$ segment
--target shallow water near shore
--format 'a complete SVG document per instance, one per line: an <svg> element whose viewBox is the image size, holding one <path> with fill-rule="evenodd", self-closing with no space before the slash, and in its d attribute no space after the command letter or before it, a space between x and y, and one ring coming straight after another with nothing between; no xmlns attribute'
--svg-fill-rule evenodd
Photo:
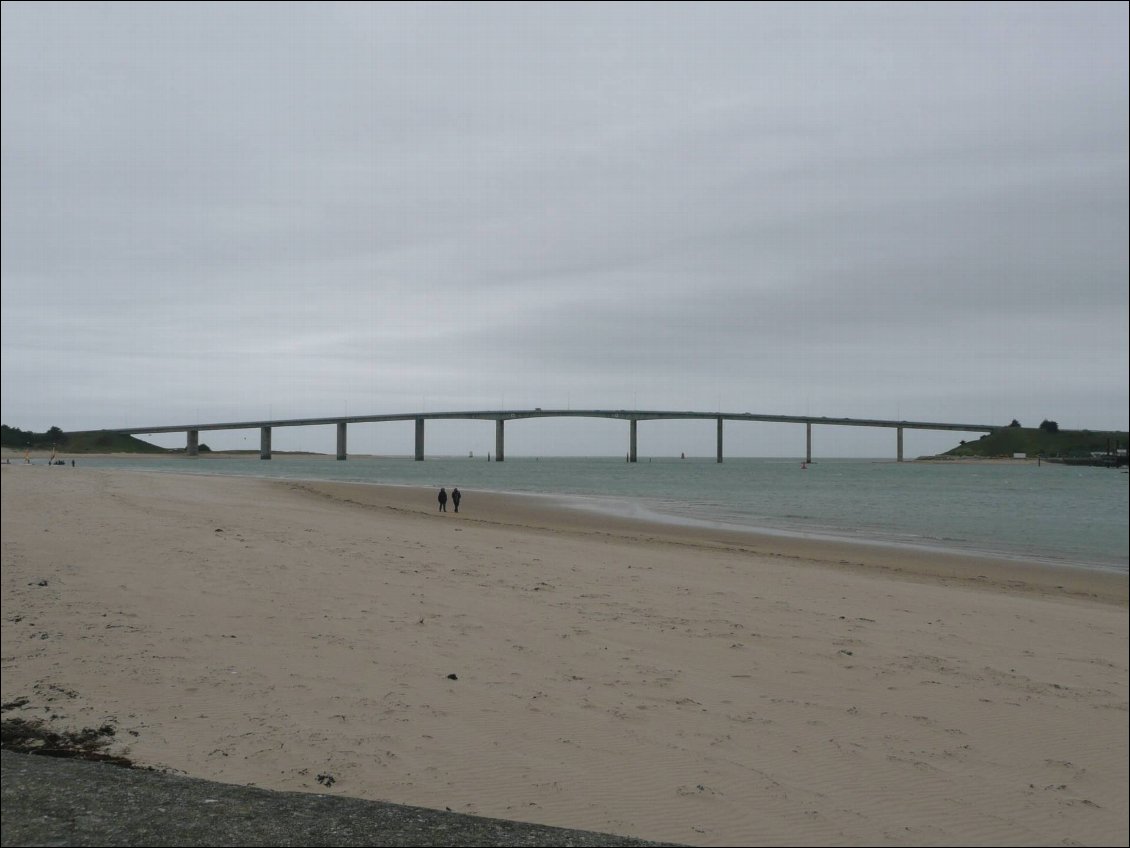
<svg viewBox="0 0 1130 848"><path fill-rule="evenodd" d="M845 459L820 461L804 467L798 460L731 458L720 464L708 459L652 459L633 464L614 458L508 458L503 464L479 458L432 458L420 463L405 458L353 457L342 463L329 456L278 455L269 462L247 456L216 455L198 457L106 457L78 459L80 466L361 483L460 488L465 497L465 509L472 509L475 490L549 495L567 505L632 517L810 537L821 537L933 548L1127 572L1130 555L1127 474L1111 469L1029 463L951 463Z"/></svg>

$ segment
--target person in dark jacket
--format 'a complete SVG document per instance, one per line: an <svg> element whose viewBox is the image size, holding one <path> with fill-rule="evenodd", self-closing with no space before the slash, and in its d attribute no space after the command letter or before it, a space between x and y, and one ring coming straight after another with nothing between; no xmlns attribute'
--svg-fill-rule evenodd
<svg viewBox="0 0 1130 848"><path fill-rule="evenodd" d="M454 488L451 494L451 498L453 503L454 508L454 512L458 513L461 498L461 494L458 489L459 488Z"/></svg>
<svg viewBox="0 0 1130 848"><path fill-rule="evenodd" d="M448 498L445 488L441 487L438 495L439 511L446 511L446 507Z"/></svg>

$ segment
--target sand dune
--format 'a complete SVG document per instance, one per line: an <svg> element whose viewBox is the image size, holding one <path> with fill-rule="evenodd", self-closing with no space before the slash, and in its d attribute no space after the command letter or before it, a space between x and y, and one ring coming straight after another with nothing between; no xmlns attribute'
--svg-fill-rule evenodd
<svg viewBox="0 0 1130 848"><path fill-rule="evenodd" d="M117 748L139 763L222 781L363 797L547 824L702 845L1126 844L1127 838L1127 579L1123 576L641 524L557 508L551 501L466 492L461 513L436 514L431 491L15 465L3 467L3 701L29 700L11 715L48 717L59 726L117 725Z"/></svg>

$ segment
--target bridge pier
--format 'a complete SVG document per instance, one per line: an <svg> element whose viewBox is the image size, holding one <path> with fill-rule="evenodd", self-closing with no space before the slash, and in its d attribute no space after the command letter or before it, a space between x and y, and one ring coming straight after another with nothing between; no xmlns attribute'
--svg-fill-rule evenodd
<svg viewBox="0 0 1130 848"><path fill-rule="evenodd" d="M424 428L425 418L415 418L415 452L414 457L415 461L424 461Z"/></svg>
<svg viewBox="0 0 1130 848"><path fill-rule="evenodd" d="M199 454L199 430L188 430L187 432L186 455L190 457L197 457Z"/></svg>
<svg viewBox="0 0 1130 848"><path fill-rule="evenodd" d="M496 420L495 447L495 462L503 462L505 457L504 440L504 420L500 418Z"/></svg>
<svg viewBox="0 0 1130 848"><path fill-rule="evenodd" d="M261 428L261 437L260 460L271 460L271 427L265 426Z"/></svg>
<svg viewBox="0 0 1130 848"><path fill-rule="evenodd" d="M811 422L806 422L806 453L805 464L812 464L812 426Z"/></svg>
<svg viewBox="0 0 1130 848"><path fill-rule="evenodd" d="M903 439L903 427L897 427L897 462L904 462Z"/></svg>
<svg viewBox="0 0 1130 848"><path fill-rule="evenodd" d="M637 463L637 419L632 418L630 421L630 441L629 462L633 463Z"/></svg>
<svg viewBox="0 0 1130 848"><path fill-rule="evenodd" d="M337 425L337 443L336 460L343 461L347 459L347 422L339 422Z"/></svg>
<svg viewBox="0 0 1130 848"><path fill-rule="evenodd" d="M717 463L723 463L723 418L718 416L717 423Z"/></svg>

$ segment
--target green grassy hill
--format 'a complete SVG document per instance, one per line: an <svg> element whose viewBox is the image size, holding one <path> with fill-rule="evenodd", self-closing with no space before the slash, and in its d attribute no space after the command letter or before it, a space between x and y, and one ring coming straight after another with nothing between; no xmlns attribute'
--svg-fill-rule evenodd
<svg viewBox="0 0 1130 848"><path fill-rule="evenodd" d="M26 431L0 424L0 445L11 450L21 451L28 448L35 450L49 450L56 447L60 452L73 453L174 453L179 451L166 449L129 435L109 433L98 431L66 433L57 428L52 428L45 433ZM207 450L202 445L200 450Z"/></svg>
<svg viewBox="0 0 1130 848"><path fill-rule="evenodd" d="M1096 451L1104 452L1127 446L1130 435L1124 431L1060 430L1052 433L1039 428L1007 427L973 441L968 441L941 455L957 457L1011 457L1016 454L1023 453L1030 457L1085 457Z"/></svg>
<svg viewBox="0 0 1130 848"><path fill-rule="evenodd" d="M94 432L69 433L66 443L60 449L72 453L119 453L173 453L178 451L166 449L129 435Z"/></svg>

